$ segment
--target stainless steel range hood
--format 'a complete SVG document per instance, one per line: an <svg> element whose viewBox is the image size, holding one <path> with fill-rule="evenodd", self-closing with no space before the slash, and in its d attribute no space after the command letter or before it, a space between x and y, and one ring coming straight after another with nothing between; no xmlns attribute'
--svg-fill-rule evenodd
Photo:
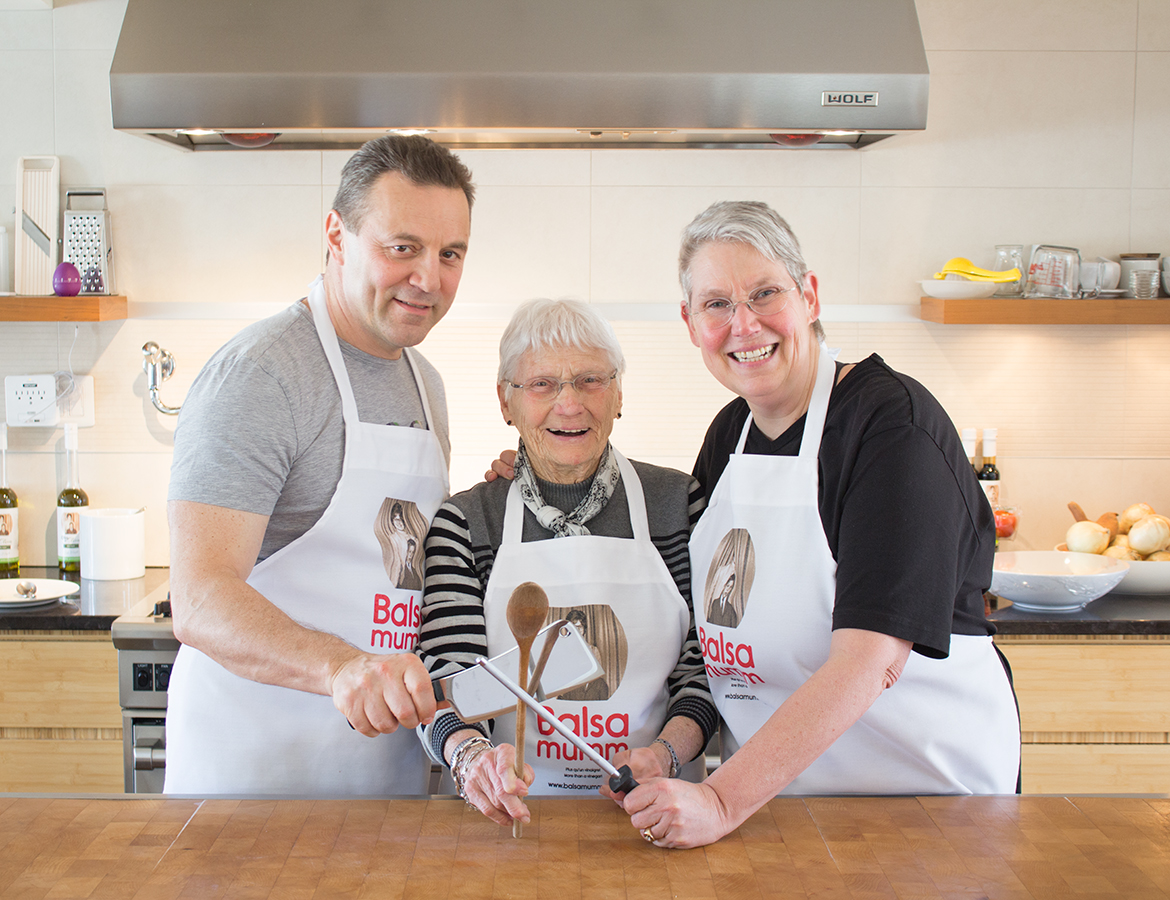
<svg viewBox="0 0 1170 900"><path fill-rule="evenodd" d="M925 129L929 76L914 0L389 0L129 0L110 75L114 128L160 139L190 150L233 149L234 144L267 144L271 149L348 148L390 130L425 130L435 139L459 147L567 146L572 147L775 147L779 144L860 147L897 132Z"/></svg>

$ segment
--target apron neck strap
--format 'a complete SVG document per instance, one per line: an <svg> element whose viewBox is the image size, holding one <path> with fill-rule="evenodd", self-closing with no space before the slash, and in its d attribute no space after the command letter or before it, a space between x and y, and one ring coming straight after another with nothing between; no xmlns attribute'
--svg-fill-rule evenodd
<svg viewBox="0 0 1170 900"><path fill-rule="evenodd" d="M625 488L632 532L635 540L646 541L650 540L648 517L642 486L631 463L611 445L610 449L618 465ZM524 507L520 489L518 482L513 481L507 496L501 542L503 544L517 544L522 542L523 519Z"/></svg>
<svg viewBox="0 0 1170 900"><path fill-rule="evenodd" d="M820 343L817 367L809 408L805 415L806 420L800 446L799 457L806 460L810 458L815 459L818 453L829 402L836 374L836 366L825 345ZM741 431L734 453L742 455L753 419L750 412Z"/></svg>
<svg viewBox="0 0 1170 900"><path fill-rule="evenodd" d="M322 276L318 276L310 286L308 302L318 336L338 387L342 402L343 418L347 426L359 423L356 401L344 362L339 341L329 315ZM424 383L413 350L404 347L403 352L411 371L420 399L428 430L435 431L433 415Z"/></svg>

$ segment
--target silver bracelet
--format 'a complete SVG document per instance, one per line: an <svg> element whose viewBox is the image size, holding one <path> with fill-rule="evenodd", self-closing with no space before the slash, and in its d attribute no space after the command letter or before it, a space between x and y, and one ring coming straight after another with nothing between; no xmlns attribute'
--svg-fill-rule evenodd
<svg viewBox="0 0 1170 900"><path fill-rule="evenodd" d="M671 762L667 778L673 778L677 777L680 766L678 757L672 745L666 739L658 738L651 743L659 743L665 746L670 756Z"/></svg>
<svg viewBox="0 0 1170 900"><path fill-rule="evenodd" d="M466 801L464 791L465 779L467 770L471 763L482 753L493 748L493 745L489 739L481 735L475 735L464 740L457 745L451 756L450 770L456 783L458 795Z"/></svg>

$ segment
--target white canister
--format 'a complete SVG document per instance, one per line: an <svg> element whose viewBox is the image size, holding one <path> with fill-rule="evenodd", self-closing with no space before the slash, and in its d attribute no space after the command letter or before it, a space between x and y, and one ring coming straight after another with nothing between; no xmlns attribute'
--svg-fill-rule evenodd
<svg viewBox="0 0 1170 900"><path fill-rule="evenodd" d="M117 580L139 578L145 576L145 509L113 508L99 509L83 508L81 512L80 531L80 572L82 579L103 580Z"/></svg>

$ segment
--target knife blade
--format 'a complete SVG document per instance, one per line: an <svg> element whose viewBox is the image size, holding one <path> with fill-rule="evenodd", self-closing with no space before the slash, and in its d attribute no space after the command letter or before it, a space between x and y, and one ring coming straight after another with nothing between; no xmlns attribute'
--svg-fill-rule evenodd
<svg viewBox="0 0 1170 900"><path fill-rule="evenodd" d="M534 639L531 658L544 661L543 672L532 671L533 678L540 674L540 681L535 692L539 700L552 698L589 682L602 675L604 670L577 628L562 619L544 627ZM465 722L478 722L515 710L516 698L492 676L480 668L473 666L452 676L432 680L435 699L440 702L448 702ZM515 646L490 660L502 670L516 674L519 670L519 649Z"/></svg>
<svg viewBox="0 0 1170 900"><path fill-rule="evenodd" d="M609 775L609 787L615 793L629 792L638 787L638 783L634 778L628 765L624 765L618 769L569 729L554 715L529 694L523 690L489 660L483 657L477 657L476 664L492 675L496 680L561 735L568 740Z"/></svg>

